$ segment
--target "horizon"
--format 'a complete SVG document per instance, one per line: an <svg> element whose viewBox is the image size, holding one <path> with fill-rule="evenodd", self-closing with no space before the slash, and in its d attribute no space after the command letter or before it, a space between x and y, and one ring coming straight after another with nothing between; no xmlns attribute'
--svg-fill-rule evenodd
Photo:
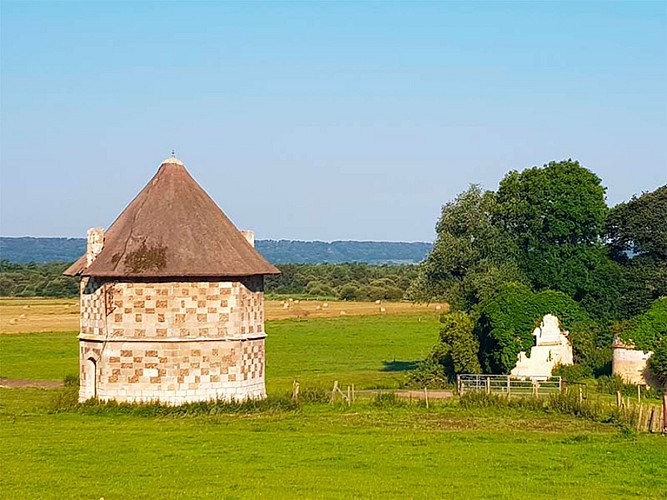
<svg viewBox="0 0 667 500"><path fill-rule="evenodd" d="M667 183L667 7L662 1L617 2L441 2L356 3L3 2L0 6L2 76L0 234L9 236L82 238L89 227L109 227L173 148L193 176L238 227L252 229L259 240L407 242L432 242L441 207L474 182L494 191L505 173L571 158L597 174L606 188L609 207Z"/></svg>
<svg viewBox="0 0 667 500"><path fill-rule="evenodd" d="M419 244L432 244L434 241L413 241L391 240L332 240L328 241L324 240L303 240L287 239L283 238L279 239L269 238L258 238L257 241L287 241L311 243L345 243L349 242L358 243L404 243L408 244L412 243ZM12 236L8 236L0 234L0 238L21 239L21 238L44 239L73 239L86 240L86 236L75 236L71 237L65 236L34 236L30 235Z"/></svg>

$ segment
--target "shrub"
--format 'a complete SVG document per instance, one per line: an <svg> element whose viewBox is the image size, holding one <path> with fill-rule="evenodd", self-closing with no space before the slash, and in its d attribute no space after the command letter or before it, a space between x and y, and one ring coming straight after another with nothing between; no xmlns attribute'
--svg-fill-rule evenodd
<svg viewBox="0 0 667 500"><path fill-rule="evenodd" d="M465 312L442 314L440 320L442 327L440 333L440 342L433 351L432 356L443 367L445 375L452 381L461 373L481 373L481 368L478 357L479 344L473 334L473 321Z"/></svg>
<svg viewBox="0 0 667 500"><path fill-rule="evenodd" d="M653 302L648 311L635 317L629 322L624 324L619 336L626 344L633 344L637 348L646 352L654 351L648 363L651 370L662 384L667 384L667 297L662 297Z"/></svg>
<svg viewBox="0 0 667 500"><path fill-rule="evenodd" d="M406 383L406 386L419 387L426 387L424 386L435 387L445 385L447 381L443 366L433 358L430 354L426 359L422 361L418 364L417 368L409 372Z"/></svg>
<svg viewBox="0 0 667 500"><path fill-rule="evenodd" d="M573 365L557 365L554 369L552 373L555 376L560 376L567 382L573 383L574 382L578 382L582 380L593 376L593 372L588 365L580 364L575 364Z"/></svg>
<svg viewBox="0 0 667 500"><path fill-rule="evenodd" d="M657 344L654 352L649 361L649 367L659 381L663 386L667 386L667 337L665 337Z"/></svg>

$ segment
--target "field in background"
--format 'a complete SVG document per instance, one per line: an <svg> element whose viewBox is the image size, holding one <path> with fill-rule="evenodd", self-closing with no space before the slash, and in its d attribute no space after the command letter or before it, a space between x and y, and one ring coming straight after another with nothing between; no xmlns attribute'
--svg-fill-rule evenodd
<svg viewBox="0 0 667 500"><path fill-rule="evenodd" d="M56 332L79 331L79 299L14 298L1 298L0 303L0 333ZM325 318L345 316L372 315L384 315L410 313L418 313L423 314L447 311L447 304L415 304L408 302L361 302L302 300L267 300L265 306L266 320L275 320L295 318Z"/></svg>
<svg viewBox="0 0 667 500"><path fill-rule="evenodd" d="M278 394L289 390L296 378L303 386L330 388L334 380L339 380L341 384L355 384L358 388L397 387L404 378L406 371L413 368L419 360L423 359L438 339L438 314L433 312L428 314L409 314L386 316L356 316L321 319L270 321L266 322L267 338L267 388L270 394ZM78 341L76 332L56 332L7 335L0 336L0 376L10 378L62 381L66 375L76 375L78 371Z"/></svg>

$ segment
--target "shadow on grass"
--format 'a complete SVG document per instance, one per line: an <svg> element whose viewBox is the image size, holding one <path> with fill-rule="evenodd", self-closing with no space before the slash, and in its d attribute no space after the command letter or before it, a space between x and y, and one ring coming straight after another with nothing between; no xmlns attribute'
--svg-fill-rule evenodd
<svg viewBox="0 0 667 500"><path fill-rule="evenodd" d="M389 372L393 372L410 371L416 369L418 365L419 361L398 361L394 360L392 361L383 361L383 365L382 371Z"/></svg>

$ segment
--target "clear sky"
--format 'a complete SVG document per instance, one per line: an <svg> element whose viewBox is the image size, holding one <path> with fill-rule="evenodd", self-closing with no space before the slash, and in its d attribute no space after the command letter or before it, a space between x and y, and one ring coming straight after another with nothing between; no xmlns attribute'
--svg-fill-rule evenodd
<svg viewBox="0 0 667 500"><path fill-rule="evenodd" d="M667 182L667 2L342 2L15 2L1 1L1 168L0 235L83 236L90 226L108 226L149 179L173 147L192 174L241 229L254 229L259 239L432 240L440 206L474 182L494 190L505 172L568 158L578 159L602 178L611 205Z"/></svg>

